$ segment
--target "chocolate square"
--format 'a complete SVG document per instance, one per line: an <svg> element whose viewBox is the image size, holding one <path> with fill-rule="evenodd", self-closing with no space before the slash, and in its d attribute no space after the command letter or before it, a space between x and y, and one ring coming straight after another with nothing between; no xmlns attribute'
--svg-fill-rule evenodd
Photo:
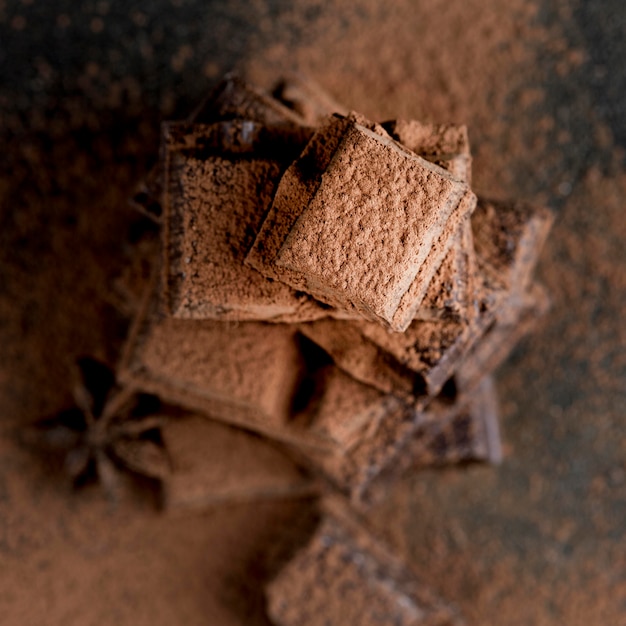
<svg viewBox="0 0 626 626"><path fill-rule="evenodd" d="M449 176L445 171L414 155L389 138L384 131L375 132L347 117L334 124L335 135L323 146L327 164L322 173L303 181L297 174L303 164L289 169L278 188L272 213L280 213L281 205L288 216L287 223L270 235L271 251L263 237L267 232L264 225L247 260L258 269L339 308L356 310L364 317L382 322L395 330L404 330L413 317L433 275L445 257L460 223L473 209L475 198L465 185ZM444 241L434 250L435 243L445 234ZM427 273L421 272L422 265L429 267ZM334 149L329 149L328 143L336 143ZM308 160L307 150L300 158Z"/></svg>
<svg viewBox="0 0 626 626"><path fill-rule="evenodd" d="M204 413L217 420L267 434L281 440L300 441L302 437L286 428L292 413L292 404L304 372L304 366L293 326L258 323L225 323L206 320L183 320L170 317L164 311L158 297L158 289L154 285L136 319L126 345L119 371L120 381L133 387L156 394L166 401Z"/></svg>
<svg viewBox="0 0 626 626"><path fill-rule="evenodd" d="M272 127L263 126L249 120L237 120L208 125L164 124L164 152L165 166L164 269L167 305L175 317L245 321L291 317L295 320L309 319L325 315L325 311L310 298L281 283L270 280L243 262L270 203L286 159L299 153L301 136Z"/></svg>

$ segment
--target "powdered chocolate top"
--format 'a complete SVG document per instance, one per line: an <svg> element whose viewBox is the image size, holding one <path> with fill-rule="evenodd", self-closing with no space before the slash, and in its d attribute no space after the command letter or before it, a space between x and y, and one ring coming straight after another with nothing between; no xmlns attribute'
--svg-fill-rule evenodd
<svg viewBox="0 0 626 626"><path fill-rule="evenodd" d="M126 348L120 375L123 381L158 394L165 399L193 409L201 410L218 419L260 430L273 432L290 418L292 400L302 373L302 362L293 327L258 323L232 324L200 320L181 320L164 315L156 296L152 295L138 318Z"/></svg>
<svg viewBox="0 0 626 626"><path fill-rule="evenodd" d="M246 260L247 263L269 277L274 278L285 277L285 270L278 270L274 265L274 261L281 246L298 217L301 209L319 186L322 174L326 168L350 123L348 118L333 116L326 121L313 136L298 159L285 171L278 186L274 200Z"/></svg>
<svg viewBox="0 0 626 626"><path fill-rule="evenodd" d="M477 254L483 271L487 273L490 280L508 290L523 291L528 284L541 249L553 222L553 216L548 209L522 202L508 202L494 201L481 198L472 217L472 226Z"/></svg>
<svg viewBox="0 0 626 626"><path fill-rule="evenodd" d="M294 315L310 309L310 314L298 319L310 319L324 314L312 300L281 283L269 280L243 262L271 199L283 166L282 162L299 149L299 134L261 125L250 121L241 120L205 125L170 124L166 128L166 222L164 247L168 302L171 312L178 317L247 320L270 319L279 316Z"/></svg>
<svg viewBox="0 0 626 626"><path fill-rule="evenodd" d="M470 184L472 159L471 157L467 127L463 125L445 124L433 124L423 123L416 120L393 120L382 125L392 137L417 154L449 171L453 176Z"/></svg>
<svg viewBox="0 0 626 626"><path fill-rule="evenodd" d="M404 319L394 321L394 317L404 297L450 216L468 189L451 178L442 170L400 148L397 144L358 124L351 124L346 131L313 196L306 207L300 207L300 215L276 255L276 265L297 274L284 277L291 285L304 288L318 298L345 308L356 306L365 316L385 321L399 331L406 324Z"/></svg>

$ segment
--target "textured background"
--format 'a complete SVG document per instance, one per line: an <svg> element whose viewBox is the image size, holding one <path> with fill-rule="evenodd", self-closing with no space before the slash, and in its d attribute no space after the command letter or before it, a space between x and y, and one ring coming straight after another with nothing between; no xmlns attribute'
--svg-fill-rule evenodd
<svg viewBox="0 0 626 626"><path fill-rule="evenodd" d="M476 188L486 194L533 199L550 204L559 214L538 271L553 297L553 309L536 334L521 345L499 375L506 457L501 468L469 468L419 474L397 486L373 516L373 522L437 590L456 602L475 624L626 624L625 542L626 484L624 417L626 410L626 239L624 153L626 146L626 7L618 1L449 0L378 2L185 1L0 0L0 198L0 613L3 624L265 624L258 581L269 573L262 555L299 515L296 505L239 506L185 518L159 517L150 498L139 498L111 510L95 490L73 495L57 472L17 445L16 429L70 401L69 371L76 355L91 354L114 364L129 321L114 306L112 282L130 259L137 221L124 201L155 158L160 120L185 114L226 70L237 68L265 87L286 70L297 69L314 78L340 101L376 119L403 117L468 123L474 152Z"/></svg>

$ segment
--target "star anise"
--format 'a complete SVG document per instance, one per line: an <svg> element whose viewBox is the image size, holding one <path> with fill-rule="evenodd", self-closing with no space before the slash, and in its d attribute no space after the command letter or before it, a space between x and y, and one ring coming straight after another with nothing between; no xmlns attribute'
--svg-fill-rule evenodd
<svg viewBox="0 0 626 626"><path fill-rule="evenodd" d="M40 420L27 429L25 436L27 442L38 447L64 455L64 469L77 487L95 478L99 481L107 495L114 500L118 498L122 484L120 470L127 470L133 473L157 479L162 478L168 471L168 462L160 437L160 430L166 418L158 413L159 405L158 398L145 394L138 394L131 390L117 385L114 374L107 366L92 358L82 358L77 361L76 376L73 392L75 406L61 411L50 417Z"/></svg>

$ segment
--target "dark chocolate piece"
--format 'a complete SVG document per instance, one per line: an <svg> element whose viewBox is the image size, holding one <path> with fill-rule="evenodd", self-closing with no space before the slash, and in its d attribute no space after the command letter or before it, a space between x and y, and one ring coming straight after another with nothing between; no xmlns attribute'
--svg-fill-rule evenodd
<svg viewBox="0 0 626 626"><path fill-rule="evenodd" d="M316 469L358 505L369 504L388 491L388 485L408 472L419 468L440 466L473 461L500 462L501 454L495 386L488 376L469 393L451 399L444 395L432 400L427 407L411 406L392 396L379 395L378 402L386 401L387 411L349 448L340 453L308 451L305 456L312 468Z"/></svg>
<svg viewBox="0 0 626 626"><path fill-rule="evenodd" d="M275 201L248 257L248 262L264 274L275 277L340 309L358 311L363 317L381 322L394 330L404 330L413 318L431 280L453 242L453 236L461 222L474 208L475 198L466 186L449 176L445 171L414 155L389 138L381 129L376 133L349 116L319 130L309 145L323 144L323 158L315 163L313 174L306 169L311 155L308 147L297 163L288 169L277 189ZM446 232L446 240L435 246Z"/></svg>
<svg viewBox="0 0 626 626"><path fill-rule="evenodd" d="M287 130L297 132L306 125L304 119L262 90L247 83L234 73L226 75L207 97L184 121L189 124L211 124L222 121L229 121L239 119L263 125L277 125ZM139 184L131 200L131 205L159 223L163 214L162 197L164 190L164 166L163 153L158 162L149 172L145 179Z"/></svg>
<svg viewBox="0 0 626 626"><path fill-rule="evenodd" d="M302 376L304 367L294 327L250 322L235 324L203 320L182 320L167 316L159 302L158 291L154 286L135 322L125 349L119 373L120 380L129 385L158 395L169 402L202 412L218 420L267 434L278 439L299 441L300 437L285 428L291 416L292 403Z"/></svg>
<svg viewBox="0 0 626 626"><path fill-rule="evenodd" d="M549 209L523 202L510 202L497 201L480 198L471 219L476 251L481 271L492 285L508 294L522 294L527 288L543 245L553 222L553 216Z"/></svg>
<svg viewBox="0 0 626 626"><path fill-rule="evenodd" d="M277 99L304 119L305 123L311 126L317 126L327 117L335 113L347 116L348 110L337 102L319 85L309 78L297 73L290 73L280 80L272 92Z"/></svg>
<svg viewBox="0 0 626 626"><path fill-rule="evenodd" d="M198 319L243 320L265 320L290 315L294 321L324 316L326 311L304 294L297 293L287 285L269 280L252 268L244 265L243 261L267 210L282 170L289 159L300 151L300 136L247 120L236 120L207 125L169 124L164 126L164 150L166 185L163 271L168 308L174 316Z"/></svg>
<svg viewBox="0 0 626 626"><path fill-rule="evenodd" d="M376 323L323 320L300 325L301 332L328 352L338 366L355 378L386 393L393 393L408 399L436 395L446 381L454 372L461 357L478 338L479 330L477 326L452 319L426 321L414 321L405 333L390 333Z"/></svg>
<svg viewBox="0 0 626 626"><path fill-rule="evenodd" d="M336 507L328 512L307 546L301 549L267 588L268 612L275 626L343 626L348 623L369 626L395 624L399 626L460 626L463 622L456 610L446 604L421 582L402 561L392 555L357 522L349 517L346 511L339 513Z"/></svg>
<svg viewBox="0 0 626 626"><path fill-rule="evenodd" d="M476 462L500 463L502 459L502 448L500 436L497 395L493 379L487 375L469 394L460 396L453 404L443 397L432 402L419 418L415 429L396 450L396 454L389 458L384 468L359 491L360 502L370 504L384 498L392 484L405 475L427 468L436 468L463 463Z"/></svg>
<svg viewBox="0 0 626 626"><path fill-rule="evenodd" d="M549 307L549 299L545 290L540 284L535 284L520 298L515 298L500 309L501 317L497 316L487 330L484 336L463 358L454 376L455 385L464 392L469 392L478 384L484 375L492 372L502 364L520 340L532 331L538 321L547 311Z"/></svg>
<svg viewBox="0 0 626 626"><path fill-rule="evenodd" d="M292 110L263 90L248 83L235 73L228 73L207 97L194 111L187 120L196 123L212 123L217 121L237 119L246 119L270 125L278 124L296 126L306 125L304 119Z"/></svg>

